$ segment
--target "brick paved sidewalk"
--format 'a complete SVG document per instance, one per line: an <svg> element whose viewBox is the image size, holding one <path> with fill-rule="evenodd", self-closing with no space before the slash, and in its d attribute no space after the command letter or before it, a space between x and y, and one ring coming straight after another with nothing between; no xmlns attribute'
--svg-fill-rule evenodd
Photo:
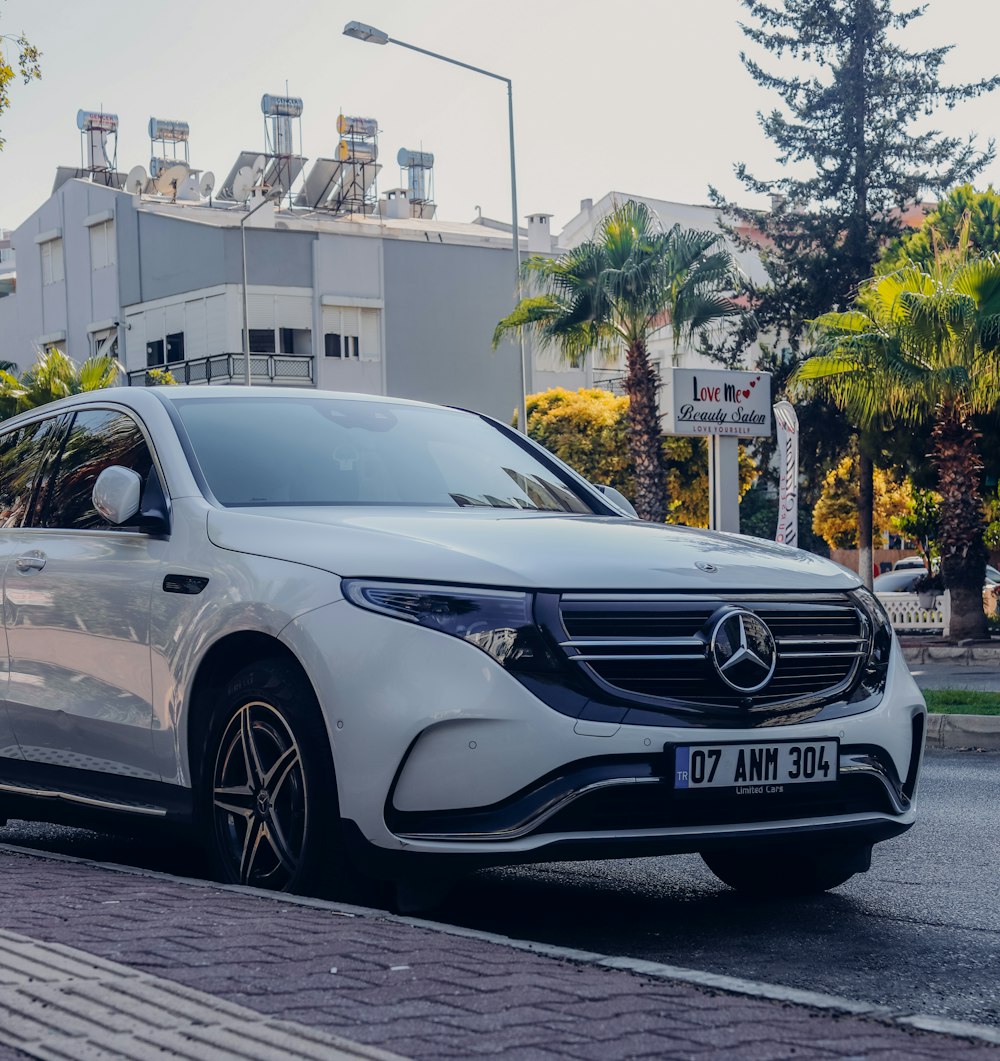
<svg viewBox="0 0 1000 1061"><path fill-rule="evenodd" d="M523 1059L578 1058L800 1058L999 1059L1000 1047L827 1010L730 993L584 962L564 960L369 912L204 885L115 871L88 864L0 851L0 929L45 941L61 943L274 1017L413 1058L466 1058L488 1056Z"/></svg>

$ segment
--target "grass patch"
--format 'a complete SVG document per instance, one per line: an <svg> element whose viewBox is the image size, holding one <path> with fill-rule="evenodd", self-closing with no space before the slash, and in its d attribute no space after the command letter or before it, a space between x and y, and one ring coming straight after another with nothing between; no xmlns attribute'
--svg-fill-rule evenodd
<svg viewBox="0 0 1000 1061"><path fill-rule="evenodd" d="M930 712L935 713L987 715L1000 715L1000 693L992 691L958 690L922 690Z"/></svg>

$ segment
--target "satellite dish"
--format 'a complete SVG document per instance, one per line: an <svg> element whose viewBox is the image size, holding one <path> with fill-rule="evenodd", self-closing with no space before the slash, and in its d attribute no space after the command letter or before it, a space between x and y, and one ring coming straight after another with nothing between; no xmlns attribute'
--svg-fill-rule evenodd
<svg viewBox="0 0 1000 1061"><path fill-rule="evenodd" d="M145 168L141 165L135 165L129 172L126 178L124 187L126 191L132 194L140 194L145 188L148 178Z"/></svg>
<svg viewBox="0 0 1000 1061"><path fill-rule="evenodd" d="M256 183L263 173L266 165L266 160L264 155L258 155L252 166L253 182Z"/></svg>
<svg viewBox="0 0 1000 1061"><path fill-rule="evenodd" d="M156 177L154 184L156 192L161 195L176 196L177 189L181 187L189 172L188 167L183 165L175 165L168 168Z"/></svg>
<svg viewBox="0 0 1000 1061"><path fill-rule="evenodd" d="M233 199L240 202L246 201L249 196L256 179L254 172L250 167L244 166L237 173L233 181Z"/></svg>
<svg viewBox="0 0 1000 1061"><path fill-rule="evenodd" d="M199 191L202 197L207 198L211 198L215 187L216 181L215 174L211 171L206 171L202 177L199 187Z"/></svg>
<svg viewBox="0 0 1000 1061"><path fill-rule="evenodd" d="M201 197L197 174L189 173L177 190L176 197L181 200L195 202L200 201Z"/></svg>

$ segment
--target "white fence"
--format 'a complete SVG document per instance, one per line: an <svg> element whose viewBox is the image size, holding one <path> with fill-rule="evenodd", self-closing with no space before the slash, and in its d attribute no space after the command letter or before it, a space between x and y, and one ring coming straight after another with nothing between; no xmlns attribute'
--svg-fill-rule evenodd
<svg viewBox="0 0 1000 1061"><path fill-rule="evenodd" d="M879 600L886 609L893 627L896 631L939 631L944 632L950 627L950 594L946 592L936 596L932 607L922 607L917 593L883 593L877 594Z"/></svg>

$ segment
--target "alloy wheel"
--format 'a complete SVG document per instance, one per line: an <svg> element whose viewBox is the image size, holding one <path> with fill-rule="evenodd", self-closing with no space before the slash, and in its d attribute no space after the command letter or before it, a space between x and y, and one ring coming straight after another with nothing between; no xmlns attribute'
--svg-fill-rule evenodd
<svg viewBox="0 0 1000 1061"><path fill-rule="evenodd" d="M308 809L305 779L299 746L282 714L265 701L252 701L237 708L221 738L213 778L213 816L217 842L232 878L242 884L281 890L292 884L301 865L305 842Z"/></svg>

